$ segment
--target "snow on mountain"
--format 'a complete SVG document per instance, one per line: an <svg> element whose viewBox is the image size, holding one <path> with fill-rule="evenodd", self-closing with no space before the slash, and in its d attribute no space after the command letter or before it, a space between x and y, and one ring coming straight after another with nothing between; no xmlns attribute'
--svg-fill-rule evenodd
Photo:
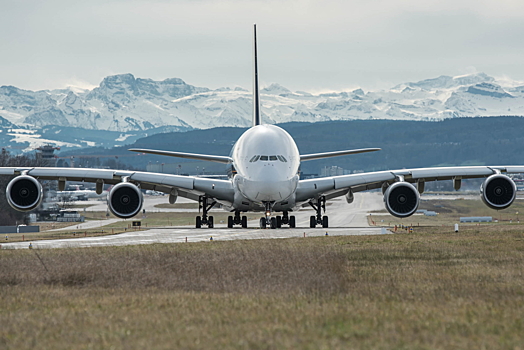
<svg viewBox="0 0 524 350"><path fill-rule="evenodd" d="M202 129L223 126L250 126L252 115L252 93L242 88L222 88L214 90L190 85L177 78L156 81L149 79L135 78L131 73L105 77L100 85L91 90L70 87L65 89L37 91L24 90L11 86L0 86L0 128L23 128L32 130L51 126L68 127L119 132L123 134L141 132L169 126L182 130L194 128ZM262 118L265 123L278 123L294 121L315 122L319 121L361 119L435 120L456 117L515 115L524 116L524 84L506 78L499 80L482 73L456 77L444 76L420 81L400 84L388 90L372 91L365 92L361 89L321 94L313 94L301 91L294 92L276 83L261 89L261 102ZM89 141L83 140L79 146Z"/></svg>

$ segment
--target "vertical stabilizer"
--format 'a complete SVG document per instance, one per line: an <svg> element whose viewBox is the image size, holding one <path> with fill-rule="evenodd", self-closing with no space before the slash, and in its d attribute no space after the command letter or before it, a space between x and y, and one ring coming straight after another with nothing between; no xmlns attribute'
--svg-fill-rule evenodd
<svg viewBox="0 0 524 350"><path fill-rule="evenodd" d="M259 89L258 74L257 51L257 43L256 28L256 24L254 24L254 69L253 92L253 126L259 125L261 124L260 115L260 106Z"/></svg>

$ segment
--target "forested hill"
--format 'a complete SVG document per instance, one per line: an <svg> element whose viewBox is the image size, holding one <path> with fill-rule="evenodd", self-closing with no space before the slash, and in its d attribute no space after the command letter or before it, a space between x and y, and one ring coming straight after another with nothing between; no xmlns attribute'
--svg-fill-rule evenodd
<svg viewBox="0 0 524 350"><path fill-rule="evenodd" d="M346 169L370 171L377 170L446 165L491 165L524 164L524 117L486 117L484 118L463 118L447 119L439 122L372 120L338 121L317 123L289 123L279 125L293 136L302 154L359 148L380 147L382 151L365 154L353 155L306 162L302 163L302 170L306 173L319 173L322 167L335 165ZM125 154L128 147L147 148L222 155L228 155L234 143L246 128L215 128L206 130L159 134L137 140L134 144L125 147L106 150L98 149L85 149L83 154ZM187 163L184 159L154 156L120 158L137 168L144 168L148 162ZM207 163L206 169L219 171L224 165ZM80 156L80 152L75 152L75 156Z"/></svg>

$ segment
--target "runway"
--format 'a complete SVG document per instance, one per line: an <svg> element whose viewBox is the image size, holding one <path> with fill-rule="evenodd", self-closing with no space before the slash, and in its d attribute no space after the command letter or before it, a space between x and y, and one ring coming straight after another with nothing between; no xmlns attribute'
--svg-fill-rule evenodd
<svg viewBox="0 0 524 350"><path fill-rule="evenodd" d="M315 214L312 209L301 210L295 214L297 221L297 228L291 229L286 227L279 229L259 229L257 220L250 221L247 225L252 227L245 229L239 227L230 229L224 224L217 224L214 229L198 229L188 226L156 228L140 231L135 231L114 235L68 239L42 240L31 242L33 249L81 247L115 246L160 243L172 243L239 240L248 239L271 239L299 237L327 236L354 235L367 235L390 234L391 232L380 228L370 227L367 222L367 213L372 210L383 209L382 196L378 193L357 193L353 203L349 204L343 198L332 200L327 208L330 221L330 228L326 229L321 228L309 229L309 216ZM2 244L2 249L23 249L29 247L29 242L17 242L13 243Z"/></svg>

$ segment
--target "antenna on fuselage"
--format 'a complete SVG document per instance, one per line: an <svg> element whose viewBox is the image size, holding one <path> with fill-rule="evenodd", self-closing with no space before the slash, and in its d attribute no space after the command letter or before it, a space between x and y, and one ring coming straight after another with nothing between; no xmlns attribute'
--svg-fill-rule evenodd
<svg viewBox="0 0 524 350"><path fill-rule="evenodd" d="M260 115L260 105L259 90L258 75L257 52L257 43L256 28L256 24L254 24L254 69L253 92L253 126L259 125L261 124Z"/></svg>

